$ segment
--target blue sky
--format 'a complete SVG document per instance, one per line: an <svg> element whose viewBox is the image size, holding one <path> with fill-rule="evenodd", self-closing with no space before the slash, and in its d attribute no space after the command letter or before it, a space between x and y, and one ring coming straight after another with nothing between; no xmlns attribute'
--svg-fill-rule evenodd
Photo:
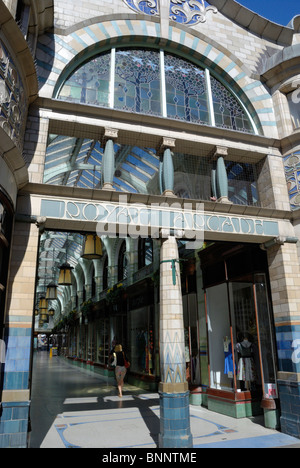
<svg viewBox="0 0 300 468"><path fill-rule="evenodd" d="M272 21L285 26L289 23L292 18L298 14L300 15L300 0L237 0L237 2L251 10Z"/></svg>

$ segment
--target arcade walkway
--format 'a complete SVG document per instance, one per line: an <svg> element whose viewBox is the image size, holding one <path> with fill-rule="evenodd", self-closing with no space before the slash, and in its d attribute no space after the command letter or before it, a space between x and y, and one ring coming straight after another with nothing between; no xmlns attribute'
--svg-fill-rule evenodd
<svg viewBox="0 0 300 468"><path fill-rule="evenodd" d="M119 399L114 379L104 378L92 372L76 367L65 359L57 356L49 357L49 353L45 351L35 352L33 363L33 380L32 391L30 448L136 448L153 449L157 448L159 430L159 401L158 394L148 393L141 389L125 384L123 399ZM217 414L200 407L190 406L191 428L195 448L272 448L279 447L300 448L300 440L263 427L260 420L243 419L239 420Z"/></svg>

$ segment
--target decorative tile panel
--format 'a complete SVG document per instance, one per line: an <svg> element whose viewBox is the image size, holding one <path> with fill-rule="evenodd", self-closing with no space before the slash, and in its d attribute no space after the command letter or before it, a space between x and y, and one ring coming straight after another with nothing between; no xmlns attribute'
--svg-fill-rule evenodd
<svg viewBox="0 0 300 468"><path fill-rule="evenodd" d="M287 155L284 159L285 173L287 181L288 191L289 195L290 203L292 210L300 209L300 150Z"/></svg>
<svg viewBox="0 0 300 468"><path fill-rule="evenodd" d="M27 105L25 96L25 92L22 80L16 66L13 61L11 56L1 41L0 42L0 125L9 136L17 147L21 149L23 142L24 126L27 109Z"/></svg>

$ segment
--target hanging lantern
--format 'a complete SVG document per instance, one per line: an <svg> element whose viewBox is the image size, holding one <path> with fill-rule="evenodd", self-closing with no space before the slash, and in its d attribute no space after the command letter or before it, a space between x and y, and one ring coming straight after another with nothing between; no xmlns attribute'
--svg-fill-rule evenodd
<svg viewBox="0 0 300 468"><path fill-rule="evenodd" d="M83 251L81 257L87 259L97 259L102 257L102 246L101 239L95 234L87 234L85 240Z"/></svg>
<svg viewBox="0 0 300 468"><path fill-rule="evenodd" d="M56 300L57 298L57 287L55 283L53 282L52 282L48 284L46 294L46 299L49 300Z"/></svg>
<svg viewBox="0 0 300 468"><path fill-rule="evenodd" d="M59 269L60 269L59 279L58 280L58 284L61 285L67 286L72 285L72 282L71 271L73 268L68 263L64 263Z"/></svg>
<svg viewBox="0 0 300 468"><path fill-rule="evenodd" d="M39 315L39 311L38 308L34 310L36 311L34 312L35 316Z"/></svg>
<svg viewBox="0 0 300 468"><path fill-rule="evenodd" d="M46 321L47 319L47 314L46 313L42 313L41 315L40 313L40 320L42 321Z"/></svg>
<svg viewBox="0 0 300 468"><path fill-rule="evenodd" d="M41 297L39 303L39 309L40 311L46 313L43 311L48 310L48 301L45 297Z"/></svg>
<svg viewBox="0 0 300 468"><path fill-rule="evenodd" d="M55 310L52 308L51 307L48 311L48 315L50 316L54 316Z"/></svg>

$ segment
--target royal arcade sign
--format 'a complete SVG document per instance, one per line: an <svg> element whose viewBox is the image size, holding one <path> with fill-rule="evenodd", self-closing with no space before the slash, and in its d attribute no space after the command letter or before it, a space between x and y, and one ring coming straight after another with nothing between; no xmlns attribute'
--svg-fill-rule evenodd
<svg viewBox="0 0 300 468"><path fill-rule="evenodd" d="M242 236L247 236L254 242L279 236L279 226L276 220L246 216L204 212L204 207L202 203L197 204L195 209L191 203L181 204L175 201L171 205L166 203L146 205L139 203L127 203L127 195L119 195L119 202L89 201L79 201L59 199L42 198L40 215L48 219L68 221L80 221L92 225L99 236L106 235L111 236L149 237L158 238L173 234L191 241L200 241L206 238L211 239L218 234L224 238Z"/></svg>

